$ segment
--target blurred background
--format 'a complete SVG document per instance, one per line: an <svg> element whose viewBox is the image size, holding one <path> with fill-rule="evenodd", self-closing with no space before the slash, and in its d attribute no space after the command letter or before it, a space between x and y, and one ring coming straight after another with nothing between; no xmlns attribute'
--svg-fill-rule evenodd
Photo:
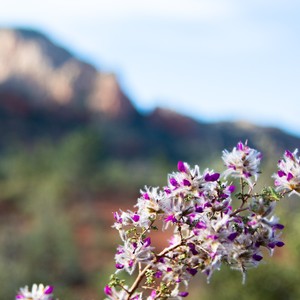
<svg viewBox="0 0 300 300"><path fill-rule="evenodd" d="M144 186L162 186L166 184L167 174L175 170L178 159L200 165L201 171L207 167L223 172L221 152L224 148L230 149L239 141L249 140L249 145L258 149L264 156L260 186L273 185L270 175L276 171L276 164L285 149L293 150L300 146L299 90L300 68L299 1L178 0L148 1L129 0L43 1L29 0L23 3L15 0L4 1L0 11L0 268L0 299L12 299L20 286L40 282L55 285L55 294L61 299L86 300L103 299L103 288L114 268L113 256L120 239L110 226L114 223L112 211L131 209ZM225 268L214 275L209 286L201 276L193 280L191 299L299 299L300 235L299 201L291 197L280 203L278 214L286 226L284 237L286 246L278 250L268 263L250 271L244 286L240 273Z"/></svg>

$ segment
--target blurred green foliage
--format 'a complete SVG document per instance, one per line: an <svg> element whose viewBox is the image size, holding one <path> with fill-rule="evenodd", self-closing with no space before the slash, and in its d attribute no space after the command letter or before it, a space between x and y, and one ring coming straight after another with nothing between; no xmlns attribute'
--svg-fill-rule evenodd
<svg viewBox="0 0 300 300"><path fill-rule="evenodd" d="M75 240L76 228L87 223L92 227L98 228L99 235L95 237L101 259L101 250L106 249L112 250L115 245L104 244L99 226L104 226L103 222L96 220L96 216L91 203L97 199L104 199L106 194L119 195L138 195L138 189L143 187L145 183L152 184L159 184L166 175L166 171L161 171L169 163L162 158L152 159L146 162L140 159L129 161L122 159L116 160L105 153L100 134L91 130L74 131L59 142L54 142L50 140L43 140L29 147L24 145L11 147L2 154L0 161L0 276L2 287L0 291L0 299L8 299L12 298L19 286L36 282L42 282L57 285L60 296L67 295L73 299L79 299L76 288L87 285L98 286L94 278L99 278L100 270L92 274L88 274L80 262L78 247ZM68 211L76 201L82 204L83 210L73 216Z"/></svg>
<svg viewBox="0 0 300 300"><path fill-rule="evenodd" d="M59 141L45 139L30 145L10 145L1 153L0 164L0 299L13 299L17 289L21 286L42 282L56 285L56 295L61 299L94 299L96 292L102 298L102 288L112 271L114 250L119 242L118 237L111 234L112 216L106 216L101 205L106 201L131 209L140 189L146 186L163 186L166 182L167 174L176 169L176 160L180 159L185 160L190 153L190 164L199 163L202 171L207 167L222 171L222 164L217 147L218 156L211 150L207 156L197 155L195 148L186 151L183 157L175 156L168 156L161 145L153 145L154 149L145 149L145 155L130 155L130 147L126 147L128 154L118 156L115 147L120 147L119 142L107 144L107 136L96 130L85 129L72 132ZM300 263L300 217L298 200L290 198L279 204L281 208L279 212L283 223L287 225L284 235L286 246L275 252L275 257L271 258L266 265L250 271L244 286L239 272L224 268L212 277L211 283L207 285L203 276L195 277L192 286L191 299L253 300L258 299L300 299L299 271ZM269 176L276 168L276 151L266 142L260 141L261 145L267 144L267 158L263 167L264 173L260 181L264 185L273 184ZM133 131L130 135L123 135L121 140L136 140L140 137ZM82 259L82 249L89 251L85 259ZM129 199L133 199L131 203L123 203ZM92 267L86 267L86 259ZM92 242L87 239L91 233ZM94 208L100 203L99 210ZM80 248L81 242L86 248ZM140 147L137 142L133 147ZM198 147L202 146L195 142Z"/></svg>

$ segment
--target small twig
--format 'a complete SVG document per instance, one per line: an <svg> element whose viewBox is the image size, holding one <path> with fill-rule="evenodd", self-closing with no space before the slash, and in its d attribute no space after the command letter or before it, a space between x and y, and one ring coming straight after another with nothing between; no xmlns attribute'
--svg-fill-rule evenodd
<svg viewBox="0 0 300 300"><path fill-rule="evenodd" d="M242 208L245 203L244 196L244 183L243 178L240 178L241 192L241 198L242 202L240 208Z"/></svg>
<svg viewBox="0 0 300 300"><path fill-rule="evenodd" d="M131 296L137 288L143 279L145 275L146 271L152 267L152 264L150 263L141 271L140 271L138 276L135 281L131 287L127 292L128 296L127 294L126 300L129 300ZM173 245L167 248L166 248L162 251L154 258L152 262L154 263L158 261L157 260L158 258L163 256L169 252L177 248L182 245L182 242L179 243L174 245Z"/></svg>
<svg viewBox="0 0 300 300"><path fill-rule="evenodd" d="M129 293L129 290L122 285L121 284L117 284L127 293Z"/></svg>
<svg viewBox="0 0 300 300"><path fill-rule="evenodd" d="M240 207L240 208L235 210L234 212L230 214L230 217L234 216L241 212L249 209L249 207Z"/></svg>

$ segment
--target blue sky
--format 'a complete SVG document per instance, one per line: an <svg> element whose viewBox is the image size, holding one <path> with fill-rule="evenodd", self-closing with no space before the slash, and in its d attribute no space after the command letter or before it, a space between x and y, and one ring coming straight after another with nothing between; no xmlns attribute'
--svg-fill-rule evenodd
<svg viewBox="0 0 300 300"><path fill-rule="evenodd" d="M81 57L95 64L100 69L117 73L126 92L140 110L147 111L158 105L172 109L203 121L236 120L243 120L266 126L275 126L300 136L300 0L189 0L77 0L26 1L12 0L3 0L0 12L0 26L29 26L40 29Z"/></svg>

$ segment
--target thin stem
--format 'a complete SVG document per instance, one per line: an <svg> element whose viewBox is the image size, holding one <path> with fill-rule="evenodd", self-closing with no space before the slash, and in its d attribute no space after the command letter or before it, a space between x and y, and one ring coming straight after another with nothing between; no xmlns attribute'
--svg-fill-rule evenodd
<svg viewBox="0 0 300 300"><path fill-rule="evenodd" d="M140 271L135 281L131 287L128 291L128 296L127 294L126 300L129 300L131 296L138 287L145 275L147 270L148 270L151 268L152 264L150 262L144 269ZM162 251L154 258L152 262L154 263L157 262L157 259L163 256L169 252L177 248L182 245L182 242L179 243L174 245L173 245L167 248L166 248Z"/></svg>
<svg viewBox="0 0 300 300"><path fill-rule="evenodd" d="M129 290L122 285L121 284L117 284L127 293L129 293Z"/></svg>
<svg viewBox="0 0 300 300"><path fill-rule="evenodd" d="M249 207L243 207L245 208L241 207L240 208L235 210L235 211L230 214L230 217L234 216L241 212L249 209Z"/></svg>
<svg viewBox="0 0 300 300"><path fill-rule="evenodd" d="M243 178L240 178L241 192L241 198L242 202L240 208L242 208L245 203L244 196L244 183Z"/></svg>
<svg viewBox="0 0 300 300"><path fill-rule="evenodd" d="M149 226L142 231L141 236L143 236L146 232L150 230L155 221L156 220L152 220Z"/></svg>
<svg viewBox="0 0 300 300"><path fill-rule="evenodd" d="M149 264L140 272L139 273L139 274L135 281L131 287L128 292L127 298L125 299L130 299L131 296L137 288L145 275L146 272L149 268L150 270L151 264Z"/></svg>
<svg viewBox="0 0 300 300"><path fill-rule="evenodd" d="M243 208L243 207L247 202L250 197L253 190L253 188L255 184L253 186L249 185L249 188L248 193L245 194L245 186L246 184L244 180L242 179L244 178L240 178L241 192L241 198L242 202L239 208L239 209Z"/></svg>

